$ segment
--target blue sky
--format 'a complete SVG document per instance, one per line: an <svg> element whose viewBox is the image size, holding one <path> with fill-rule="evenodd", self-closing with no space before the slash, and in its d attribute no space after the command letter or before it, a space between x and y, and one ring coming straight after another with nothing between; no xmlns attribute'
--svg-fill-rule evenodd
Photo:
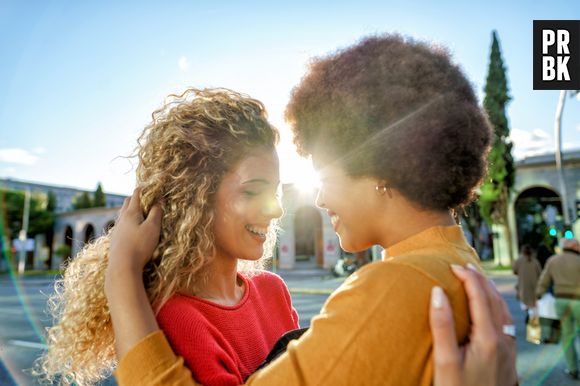
<svg viewBox="0 0 580 386"><path fill-rule="evenodd" d="M115 1L0 1L0 176L91 189L100 181L107 192L130 193L134 184L132 164L123 157L131 153L138 135L166 94L182 91L186 86L207 87L222 86L244 92L264 102L275 125L282 130L281 163L283 181L295 180L305 165L293 153L290 135L282 117L291 90L305 72L309 58L352 44L365 35L384 32L397 32L446 46L471 80L481 99L486 74L492 30L498 30L513 100L507 108L517 157L553 149L553 122L558 96L558 91L533 91L532 86L532 20L537 19L580 19L580 3L576 1L495 1L477 2L443 1L295 1L278 4L273 1ZM567 99L563 120L564 148L580 148L580 100Z"/></svg>

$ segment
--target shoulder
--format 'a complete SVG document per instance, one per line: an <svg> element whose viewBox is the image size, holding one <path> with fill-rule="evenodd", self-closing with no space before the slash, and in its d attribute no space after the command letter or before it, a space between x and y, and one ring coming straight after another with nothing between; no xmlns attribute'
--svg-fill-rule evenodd
<svg viewBox="0 0 580 386"><path fill-rule="evenodd" d="M357 301L365 301L364 297L371 293L374 299L387 298L390 304L399 303L407 306L416 302L424 302L428 304L431 294L431 289L435 286L442 287L454 305L457 301L462 303L465 297L465 292L460 280L456 278L451 271L450 264L462 264L458 261L449 261L426 256L417 256L410 259L394 259L372 263L367 265L355 273L345 281L346 289L354 289L351 294L361 298Z"/></svg>
<svg viewBox="0 0 580 386"><path fill-rule="evenodd" d="M221 341L223 334L219 324L216 324L216 314L207 314L207 310L200 309L198 303L193 299L184 295L176 295L164 304L156 316L160 329L164 332L171 344L178 353L186 358L190 357L192 348L206 352L214 347L217 341Z"/></svg>
<svg viewBox="0 0 580 386"><path fill-rule="evenodd" d="M198 308L194 299L184 295L179 294L175 294L166 302L163 305L156 316L158 322L164 330L170 326L178 326L180 329L185 327L192 328L199 327L208 323L204 315Z"/></svg>
<svg viewBox="0 0 580 386"><path fill-rule="evenodd" d="M250 275L246 274L246 279L257 287L260 288L276 288L288 291L287 290L287 287L283 279L278 275L272 272L263 270L259 270L250 274Z"/></svg>
<svg viewBox="0 0 580 386"><path fill-rule="evenodd" d="M438 283L430 276L412 266L392 261L381 261L368 264L349 276L341 286L330 295L321 312L325 317L334 318L348 324L358 325L360 320L381 320L385 323L400 326L414 324L420 323L424 328L425 316L428 310L431 288ZM455 296L451 296L452 304Z"/></svg>
<svg viewBox="0 0 580 386"><path fill-rule="evenodd" d="M479 267L479 260L476 254L459 252L451 248L447 249L435 248L426 248L409 253L403 256L398 256L384 262L390 262L393 266L403 267L414 271L419 275L428 277L436 282L447 281L449 277L454 277L451 272L450 267L453 264L464 266L469 263Z"/></svg>
<svg viewBox="0 0 580 386"><path fill-rule="evenodd" d="M546 268L550 268L551 267L555 264L558 264L562 259L562 255L558 254L556 254L549 257L546 262Z"/></svg>
<svg viewBox="0 0 580 386"><path fill-rule="evenodd" d="M345 283L350 282L355 282L351 284L357 284L374 287L387 288L389 283L397 282L403 286L412 286L420 282L432 284L436 282L433 278L428 270L420 264L416 264L413 260L406 261L401 261L393 258L392 260L380 261L368 264L363 267L349 277Z"/></svg>

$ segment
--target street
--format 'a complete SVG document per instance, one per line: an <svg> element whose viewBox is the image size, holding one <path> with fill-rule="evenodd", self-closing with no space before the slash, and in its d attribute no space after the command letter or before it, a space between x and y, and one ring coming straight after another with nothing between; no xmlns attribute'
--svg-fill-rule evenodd
<svg viewBox="0 0 580 386"><path fill-rule="evenodd" d="M41 337L45 327L50 325L50 319L44 312L46 301L46 295L52 291L52 277L26 277L17 281L6 275L1 275L0 283L0 385L35 385L40 383L29 373L34 360L44 347ZM560 346L555 344L534 345L525 341L525 332L524 317L514 296L515 277L508 274L492 277L509 305L517 328L518 359L517 366L520 377L520 385L570 385L579 384L568 379L563 372L565 367ZM308 326L312 317L317 314L329 293L340 284L340 280L321 276L326 272L318 270L302 273L294 271L279 272L286 281L291 291L294 304L300 315L300 323L302 327ZM114 380L109 379L103 385L115 385Z"/></svg>

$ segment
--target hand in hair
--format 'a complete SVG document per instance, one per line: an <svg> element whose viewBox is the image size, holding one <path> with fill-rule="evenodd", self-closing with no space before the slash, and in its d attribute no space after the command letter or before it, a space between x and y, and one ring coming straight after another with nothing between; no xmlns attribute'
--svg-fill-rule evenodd
<svg viewBox="0 0 580 386"><path fill-rule="evenodd" d="M159 241L162 215L162 209L154 205L145 219L140 204L140 192L137 188L133 195L125 200L117 221L111 235L108 264L105 280L105 291L110 312L115 336L115 349L118 360L144 337L159 329L142 281L142 274L145 264L150 260Z"/></svg>
<svg viewBox="0 0 580 386"><path fill-rule="evenodd" d="M454 386L465 385L485 385L492 386L501 385L512 386L518 383L515 365L516 357L516 343L515 339L503 333L503 326L514 323L505 303L496 289L484 276L472 269L464 269L460 267L453 270L456 276L463 282L469 301L470 312L472 320L472 325L469 341L466 345L459 347L456 342L454 323L451 308L447 298L440 288L432 290L432 299L430 311L430 321L433 338L434 364L434 384Z"/></svg>
<svg viewBox="0 0 580 386"><path fill-rule="evenodd" d="M113 230L110 244L108 269L118 269L129 270L133 272L141 274L146 263L150 260L159 241L161 226L161 222L163 213L159 206L153 206L145 219L140 204L140 190L137 188L132 196L125 199L118 218Z"/></svg>

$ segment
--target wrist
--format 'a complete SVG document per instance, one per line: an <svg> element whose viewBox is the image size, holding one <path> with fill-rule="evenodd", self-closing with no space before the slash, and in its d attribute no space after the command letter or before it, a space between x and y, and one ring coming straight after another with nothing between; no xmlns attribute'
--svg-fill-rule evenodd
<svg viewBox="0 0 580 386"><path fill-rule="evenodd" d="M122 275L131 276L139 276L142 274L144 267L137 258L129 253L115 250L109 250L108 257L107 270L113 272L117 272Z"/></svg>
<svg viewBox="0 0 580 386"><path fill-rule="evenodd" d="M110 293L116 293L120 289L125 288L133 283L142 283L142 269L135 267L123 265L109 264L107 267L105 275L105 293L108 299Z"/></svg>

